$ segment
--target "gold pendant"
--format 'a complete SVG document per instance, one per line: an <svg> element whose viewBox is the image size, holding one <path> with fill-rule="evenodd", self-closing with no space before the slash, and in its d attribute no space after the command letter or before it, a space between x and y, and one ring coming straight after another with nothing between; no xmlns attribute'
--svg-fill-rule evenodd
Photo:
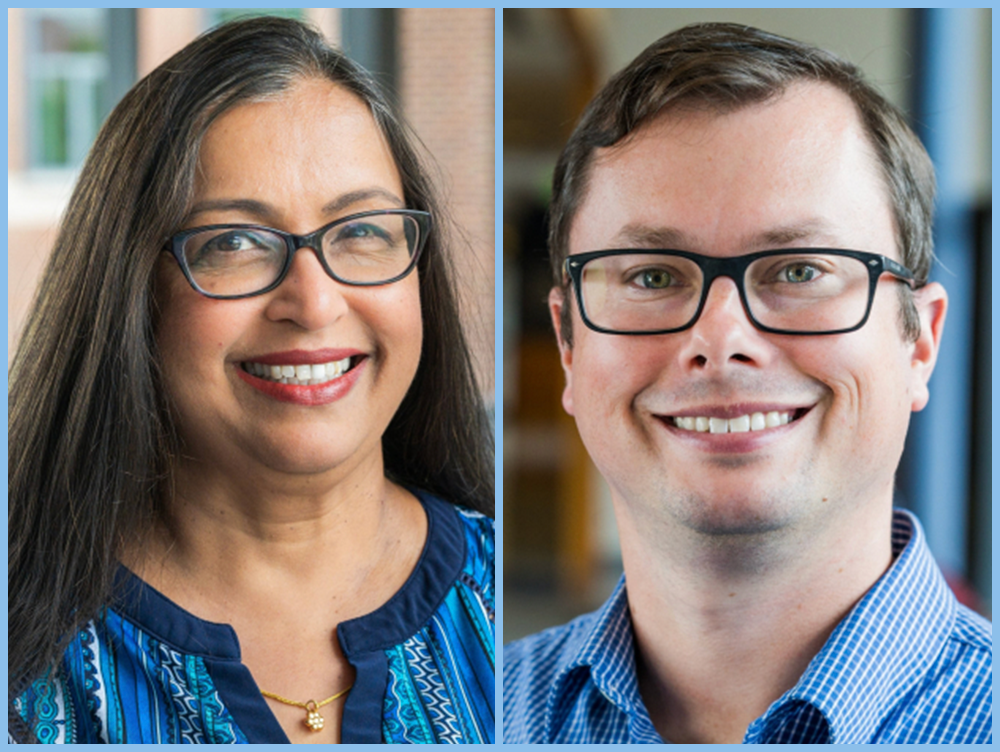
<svg viewBox="0 0 1000 752"><path fill-rule="evenodd" d="M307 716L304 722L309 729L314 732L320 731L324 725L324 720L319 712L316 702L311 700L306 705Z"/></svg>

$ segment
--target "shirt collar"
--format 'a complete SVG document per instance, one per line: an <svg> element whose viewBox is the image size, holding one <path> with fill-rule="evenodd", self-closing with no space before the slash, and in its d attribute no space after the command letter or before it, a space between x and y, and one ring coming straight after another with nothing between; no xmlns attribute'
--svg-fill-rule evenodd
<svg viewBox="0 0 1000 752"><path fill-rule="evenodd" d="M552 727L554 719L565 718L567 709L561 706L572 703L576 696L578 687L590 680L607 700L627 715L631 742L663 742L650 719L639 693L635 661L633 635L624 576L622 576L608 601L593 616L592 625L578 634L571 659L555 678L549 693L545 722L546 738L553 739L559 730Z"/></svg>
<svg viewBox="0 0 1000 752"><path fill-rule="evenodd" d="M869 740L899 699L910 691L942 648L956 615L956 603L933 559L918 521L908 511L894 510L892 530L893 564L835 629L820 652L813 658L799 682L750 725L746 737L764 742L792 709L807 703L820 711L830 725L830 743L863 743ZM627 714L631 741L662 742L640 697L637 680L632 629L624 575L606 603L594 614L590 626L576 634L570 659L556 676L548 696L545 724L546 738L554 738L553 719L566 717L564 705L572 703L580 686L590 679L605 698Z"/></svg>

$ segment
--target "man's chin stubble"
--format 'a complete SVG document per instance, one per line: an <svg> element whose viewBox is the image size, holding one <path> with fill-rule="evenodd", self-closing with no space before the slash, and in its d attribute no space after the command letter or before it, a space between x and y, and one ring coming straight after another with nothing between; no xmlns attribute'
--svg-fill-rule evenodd
<svg viewBox="0 0 1000 752"><path fill-rule="evenodd" d="M689 494L661 500L664 509L671 519L669 523L686 543L686 548L702 561L702 565L734 575L759 575L769 568L787 559L790 541L795 535L795 523L794 505L789 506L789 500L757 500L753 503L742 500L721 506L697 494Z"/></svg>

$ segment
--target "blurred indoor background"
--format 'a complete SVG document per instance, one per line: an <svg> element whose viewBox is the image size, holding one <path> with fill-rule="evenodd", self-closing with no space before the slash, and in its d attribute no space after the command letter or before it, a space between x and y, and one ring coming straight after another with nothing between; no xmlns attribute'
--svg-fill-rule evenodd
<svg viewBox="0 0 1000 752"><path fill-rule="evenodd" d="M490 406L494 401L494 236L494 80L494 9L195 9L173 8L111 9L65 8L61 9L8 9L8 353L12 352L78 170L101 123L122 95L137 81L196 36L221 22L249 14L275 13L313 22L336 44L371 71L393 93L433 161L444 200L458 229L453 244L463 292L463 314L474 349L480 381Z"/></svg>
<svg viewBox="0 0 1000 752"><path fill-rule="evenodd" d="M696 21L731 21L753 25L827 48L858 64L887 97L904 110L935 161L939 183L934 277L949 289L950 303L945 338L932 382L929 408L914 416L897 482L897 505L914 509L922 520L933 552L962 600L990 616L992 587L991 458L991 13L990 9L738 10L657 9L505 9L503 17L504 510L504 643L592 609L605 600L621 572L620 553L607 488L589 461L572 422L560 405L563 377L545 302L551 283L546 247L546 212L553 166L583 107L608 78L664 33Z"/></svg>

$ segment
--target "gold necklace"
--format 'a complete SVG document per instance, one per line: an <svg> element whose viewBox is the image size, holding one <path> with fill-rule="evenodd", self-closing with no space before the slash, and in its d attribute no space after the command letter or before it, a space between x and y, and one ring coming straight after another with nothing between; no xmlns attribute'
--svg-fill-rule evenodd
<svg viewBox="0 0 1000 752"><path fill-rule="evenodd" d="M324 706L345 695L349 692L353 685L350 685L345 689L318 703L313 700L302 702L295 701L276 694L261 690L261 694L266 697L288 705L298 707L306 710L306 717L304 723L311 731L316 732L320 731L324 725L324 719L318 711Z"/></svg>

